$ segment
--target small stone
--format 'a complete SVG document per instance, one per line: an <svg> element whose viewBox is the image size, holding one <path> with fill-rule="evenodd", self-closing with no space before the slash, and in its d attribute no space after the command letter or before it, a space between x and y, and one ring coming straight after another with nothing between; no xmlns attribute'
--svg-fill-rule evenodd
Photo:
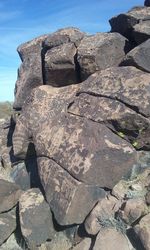
<svg viewBox="0 0 150 250"><path fill-rule="evenodd" d="M118 231L114 228L107 228L102 230L101 230L98 235L96 239L96 242L94 246L93 250L131 250L131 245L126 236L120 232Z"/></svg>
<svg viewBox="0 0 150 250"><path fill-rule="evenodd" d="M92 211L86 219L84 224L86 232L91 235L96 235L104 225L102 225L100 224L105 222L103 221L107 221L114 217L115 213L116 212L118 211L120 206L121 206L121 202L119 201L114 197L109 195L105 198L101 199L96 205Z"/></svg>
<svg viewBox="0 0 150 250"><path fill-rule="evenodd" d="M124 207L123 211L120 211L120 215L121 217L126 223L131 225L133 223L137 220L142 216L148 213L148 209L146 205L144 200L140 198L135 198L127 200L123 206Z"/></svg>
<svg viewBox="0 0 150 250"><path fill-rule="evenodd" d="M19 202L19 206L20 222L22 234L26 241L28 246L31 247L35 246L35 247L45 242L49 239L52 239L55 233L54 229L53 228L52 216L48 205L45 201L43 196L39 189L35 188L34 188L24 192L24 193L20 198Z"/></svg>
<svg viewBox="0 0 150 250"><path fill-rule="evenodd" d="M150 212L149 214L145 216L140 220L139 224L134 227L134 230L135 232L139 237L142 243L145 250L150 250Z"/></svg>

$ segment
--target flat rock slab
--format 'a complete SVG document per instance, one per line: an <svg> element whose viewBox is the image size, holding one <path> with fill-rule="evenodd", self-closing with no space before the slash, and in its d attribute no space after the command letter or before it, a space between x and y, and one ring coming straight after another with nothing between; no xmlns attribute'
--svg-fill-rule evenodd
<svg viewBox="0 0 150 250"><path fill-rule="evenodd" d="M3 242L8 239L9 236L15 231L16 227L16 217L14 212L12 211L8 213L6 213L0 214L0 244L1 246Z"/></svg>
<svg viewBox="0 0 150 250"><path fill-rule="evenodd" d="M96 239L96 242L93 248L93 250L121 250L119 249L126 250L131 250L131 245L126 236L122 234L122 233L118 231L114 228L108 228L101 230Z"/></svg>
<svg viewBox="0 0 150 250"><path fill-rule="evenodd" d="M118 66L120 63L125 54L126 45L127 41L124 37L117 33L98 33L95 35L91 36L87 36L83 38L78 48L78 54L77 59L79 63L80 67L81 75L81 79L83 80L87 79L87 77L98 70L102 70L106 68L114 66Z"/></svg>
<svg viewBox="0 0 150 250"><path fill-rule="evenodd" d="M19 200L20 197L22 193L22 191L19 186L11 182L1 179L0 180L0 209L0 213L3 212L10 210L10 209L16 205Z"/></svg>
<svg viewBox="0 0 150 250"><path fill-rule="evenodd" d="M88 214L99 199L105 197L106 194L105 191L97 186L91 185L87 185L76 180L70 174L54 161L45 157L39 157L38 162L39 174L41 178L42 184L44 188L47 200L54 214L55 218L59 224L64 225L77 224L81 224L84 220L87 214Z"/></svg>
<svg viewBox="0 0 150 250"><path fill-rule="evenodd" d="M54 235L55 232L53 228L53 225L51 212L48 205L45 201L43 196L39 189L35 188L34 189L30 189L22 194L22 195L19 200L19 206L20 224L22 233L29 247L35 247L45 242L46 242L47 239L51 239Z"/></svg>

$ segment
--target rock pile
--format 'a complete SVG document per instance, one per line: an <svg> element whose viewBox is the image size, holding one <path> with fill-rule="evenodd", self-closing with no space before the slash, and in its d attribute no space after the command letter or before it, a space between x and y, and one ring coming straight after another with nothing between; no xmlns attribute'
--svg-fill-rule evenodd
<svg viewBox="0 0 150 250"><path fill-rule="evenodd" d="M18 50L22 63L19 70L15 91L14 113L9 121L1 121L0 126L0 212L0 249L63 250L107 250L125 250L142 249L150 250L150 109L150 62L149 58L150 42L150 32L149 28L150 10L147 0L144 7L137 7L125 14L121 14L110 19L111 33L100 33L90 36L75 28L66 28L49 35L45 35L19 46Z"/></svg>

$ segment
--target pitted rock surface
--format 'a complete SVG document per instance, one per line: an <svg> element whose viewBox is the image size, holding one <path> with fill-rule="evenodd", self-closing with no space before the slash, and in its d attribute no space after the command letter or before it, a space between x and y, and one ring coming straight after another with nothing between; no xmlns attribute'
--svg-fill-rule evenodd
<svg viewBox="0 0 150 250"><path fill-rule="evenodd" d="M22 194L22 195L19 200L19 206L20 224L22 233L29 247L35 247L43 243L48 239L52 239L55 233L55 231L53 227L52 217L51 212L48 205L45 201L43 196L39 189L35 188L34 189L30 189Z"/></svg>
<svg viewBox="0 0 150 250"><path fill-rule="evenodd" d="M117 33L98 33L95 35L91 36L87 36L83 38L78 48L78 56L77 58L80 66L81 72L81 79L83 80L87 79L88 76L99 70L102 70L109 67L114 66L118 66L120 63L125 54L126 46L128 42L124 37Z"/></svg>

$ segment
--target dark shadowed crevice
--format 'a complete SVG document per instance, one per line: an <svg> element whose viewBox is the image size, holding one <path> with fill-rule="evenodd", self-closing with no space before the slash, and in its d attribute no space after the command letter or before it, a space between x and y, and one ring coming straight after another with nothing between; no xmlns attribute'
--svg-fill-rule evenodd
<svg viewBox="0 0 150 250"><path fill-rule="evenodd" d="M48 49L43 47L41 51L41 65L42 73L43 85L46 85L45 69L45 56Z"/></svg>
<svg viewBox="0 0 150 250"><path fill-rule="evenodd" d="M74 57L75 70L77 82L78 83L82 82L81 75L81 71L79 63L77 59L77 52Z"/></svg>
<svg viewBox="0 0 150 250"><path fill-rule="evenodd" d="M129 239L131 243L136 250L146 250L143 245L142 243L134 231L133 228L131 228L126 231L128 232L126 232Z"/></svg>

